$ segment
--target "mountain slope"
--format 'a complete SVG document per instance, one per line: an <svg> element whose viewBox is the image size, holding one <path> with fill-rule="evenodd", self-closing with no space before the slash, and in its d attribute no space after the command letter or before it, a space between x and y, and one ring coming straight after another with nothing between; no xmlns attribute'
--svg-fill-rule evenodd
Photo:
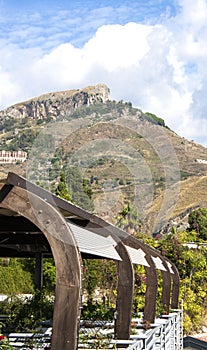
<svg viewBox="0 0 207 350"><path fill-rule="evenodd" d="M90 184L94 194L95 210L97 214L114 223L118 214L127 203L135 207L138 211L142 229L149 233L159 230L169 224L175 222L180 223L176 218L182 218L185 213L195 207L206 205L205 196L207 168L207 149L202 146L177 135L166 127L163 120L150 113L145 114L140 110L133 107L130 102L117 101L111 101L108 87L102 84L92 87L47 94L12 106L0 112L0 132L1 148L9 151L20 149L28 152L29 156L27 162L20 164L0 164L0 176L4 177L7 172L11 170L28 177L30 180L45 186L49 184L51 191L56 186L60 173L72 166L78 167Z"/></svg>

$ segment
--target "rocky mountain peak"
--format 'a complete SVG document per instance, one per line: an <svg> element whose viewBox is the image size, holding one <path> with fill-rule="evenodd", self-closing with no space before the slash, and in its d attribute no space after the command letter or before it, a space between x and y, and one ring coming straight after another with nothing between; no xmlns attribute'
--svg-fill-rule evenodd
<svg viewBox="0 0 207 350"><path fill-rule="evenodd" d="M104 84L98 84L94 86L89 86L83 89L69 90L48 93L14 105L0 112L0 120L10 117L11 118L19 119L27 117L35 119L40 119L44 120L50 118L55 120L59 117L64 117L70 114L74 109L79 108L83 106L88 106L94 103L99 102L107 102L110 98L110 91L108 87Z"/></svg>

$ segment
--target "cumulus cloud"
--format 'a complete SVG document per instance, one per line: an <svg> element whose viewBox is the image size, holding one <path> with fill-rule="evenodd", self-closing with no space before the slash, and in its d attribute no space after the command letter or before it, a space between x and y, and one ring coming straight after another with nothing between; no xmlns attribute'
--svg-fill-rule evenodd
<svg viewBox="0 0 207 350"><path fill-rule="evenodd" d="M19 90L18 84L16 84L13 80L11 75L5 71L4 71L2 67L0 65L0 83L1 81L0 88L0 104L3 105L4 101L9 101L9 96L13 96L18 95L18 88Z"/></svg>
<svg viewBox="0 0 207 350"><path fill-rule="evenodd" d="M110 25L101 27L96 33L96 34L84 47L84 52L87 59L101 66L109 72L113 72L121 68L129 68L136 64L140 62L150 49L147 41L147 37L152 29L151 27L144 25L133 23L129 23L124 26L118 25Z"/></svg>
<svg viewBox="0 0 207 350"><path fill-rule="evenodd" d="M41 48L23 48L13 47L12 51L4 46L4 54L0 59L0 103L3 108L10 104L45 92L77 88L98 83L105 83L110 87L112 99L131 101L133 105L162 117L170 127L181 135L205 143L207 117L206 113L207 71L206 65L207 53L206 39L207 35L207 0L180 0L177 14L170 17L163 16L157 24L148 24L131 22L124 24L101 25L86 43L80 47L75 47L70 41L59 44L46 52ZM199 124L203 126L201 131Z"/></svg>

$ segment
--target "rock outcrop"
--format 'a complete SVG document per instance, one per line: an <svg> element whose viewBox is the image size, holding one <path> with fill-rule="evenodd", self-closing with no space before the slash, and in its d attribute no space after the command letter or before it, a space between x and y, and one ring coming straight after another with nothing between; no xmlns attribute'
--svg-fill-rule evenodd
<svg viewBox="0 0 207 350"><path fill-rule="evenodd" d="M86 88L75 90L66 90L64 91L45 94L27 101L20 103L14 105L0 112L0 120L7 118L15 118L19 119L27 117L36 119L40 119L45 120L49 118L56 120L60 117L64 118L66 116L70 114L74 109L79 108L83 106L88 106L94 103L99 102L105 102L110 99L110 91L108 87L104 84L99 84L94 86L90 86Z"/></svg>

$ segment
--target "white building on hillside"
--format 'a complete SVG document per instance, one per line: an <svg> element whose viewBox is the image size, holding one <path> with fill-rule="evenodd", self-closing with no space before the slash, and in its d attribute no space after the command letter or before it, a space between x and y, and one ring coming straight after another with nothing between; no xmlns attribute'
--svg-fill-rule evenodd
<svg viewBox="0 0 207 350"><path fill-rule="evenodd" d="M2 150L1 152L0 150L0 164L11 163L23 162L26 161L27 157L27 152L22 151L20 150L11 152L9 151Z"/></svg>

